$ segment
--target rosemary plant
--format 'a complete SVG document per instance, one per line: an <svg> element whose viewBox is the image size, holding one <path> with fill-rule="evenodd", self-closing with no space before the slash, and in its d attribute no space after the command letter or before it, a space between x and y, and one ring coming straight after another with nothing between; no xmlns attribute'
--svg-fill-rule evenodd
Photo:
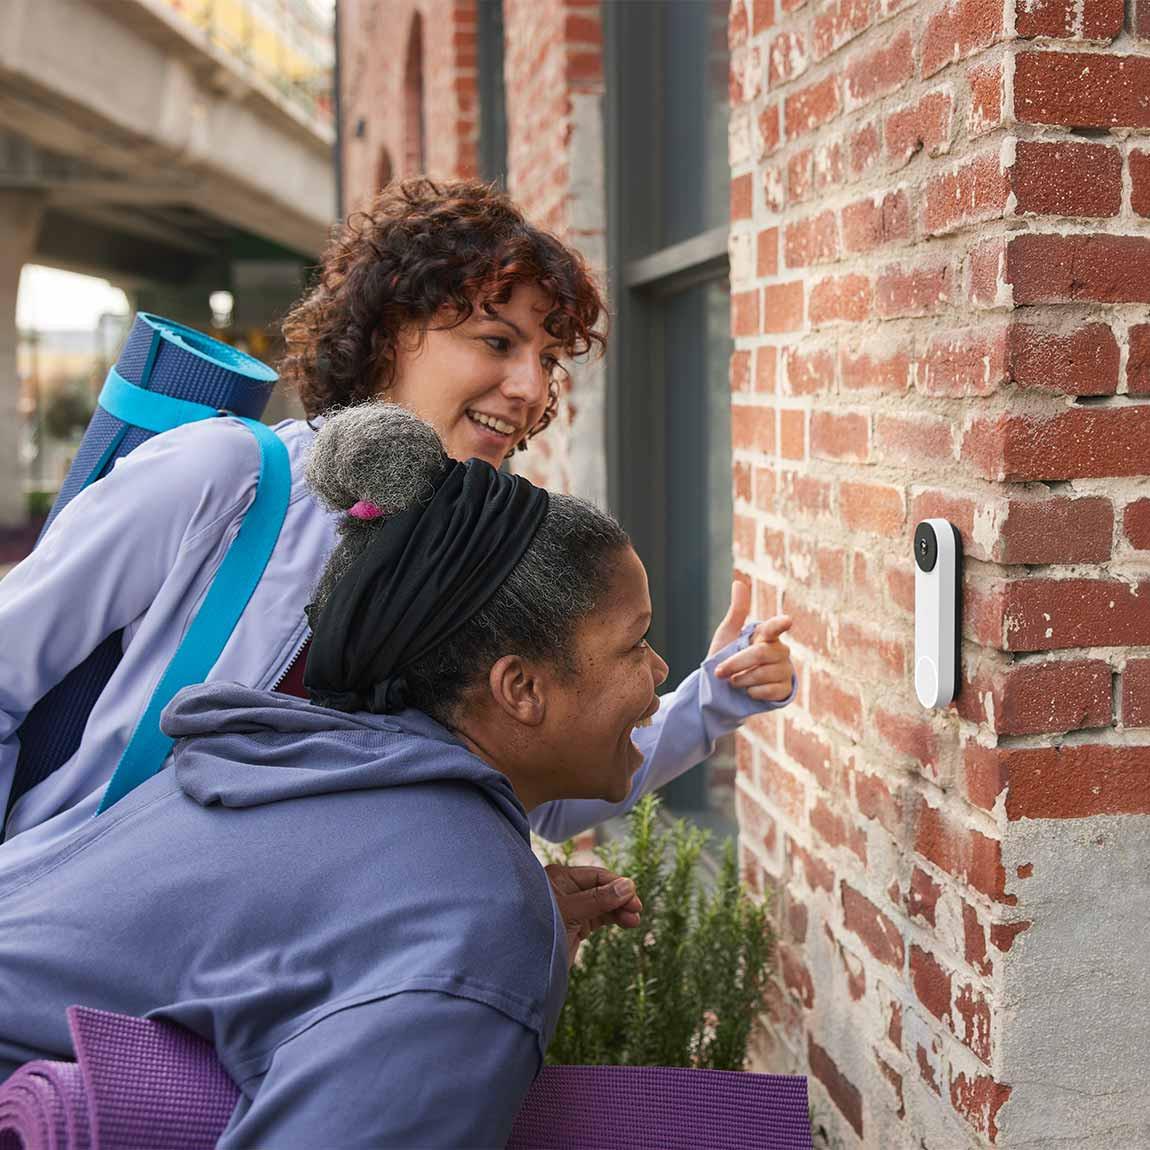
<svg viewBox="0 0 1150 1150"><path fill-rule="evenodd" d="M604 865L633 879L643 904L642 925L633 931L612 927L595 932L583 945L571 974L568 996L546 1059L551 1063L679 1066L743 1070L754 1017L759 1012L773 945L765 906L752 900L741 885L733 844L727 844L717 883L710 893L704 892L697 866L709 834L679 819L666 829L658 817L659 800L654 795L646 797L631 811L625 844L611 844L601 852ZM566 843L560 858L570 860L572 847Z"/></svg>

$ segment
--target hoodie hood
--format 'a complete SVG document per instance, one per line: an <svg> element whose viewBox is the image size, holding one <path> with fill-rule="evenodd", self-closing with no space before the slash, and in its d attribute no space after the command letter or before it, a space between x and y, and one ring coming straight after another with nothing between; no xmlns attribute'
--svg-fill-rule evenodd
<svg viewBox="0 0 1150 1150"><path fill-rule="evenodd" d="M177 786L200 806L255 807L283 800L339 792L441 782L465 782L481 788L525 837L530 837L526 814L506 776L484 763L447 730L424 713L411 709L395 714L347 713L319 707L290 695L261 691L230 683L204 683L179 692L161 715L161 729L176 741L172 761Z"/></svg>

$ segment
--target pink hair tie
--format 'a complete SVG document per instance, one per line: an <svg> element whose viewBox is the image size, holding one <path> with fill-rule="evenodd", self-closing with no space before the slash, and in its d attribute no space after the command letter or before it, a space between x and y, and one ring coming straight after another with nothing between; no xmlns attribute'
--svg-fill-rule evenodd
<svg viewBox="0 0 1150 1150"><path fill-rule="evenodd" d="M348 509L348 515L359 520L372 520L379 517L384 513L382 508L369 501L361 500Z"/></svg>

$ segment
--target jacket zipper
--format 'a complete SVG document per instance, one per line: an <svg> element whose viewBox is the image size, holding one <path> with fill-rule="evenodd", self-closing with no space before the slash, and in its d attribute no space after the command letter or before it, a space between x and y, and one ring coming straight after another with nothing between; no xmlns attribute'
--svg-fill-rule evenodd
<svg viewBox="0 0 1150 1150"><path fill-rule="evenodd" d="M290 673L311 638L310 628L305 627L303 637L296 647L293 654L280 673L268 689L273 691L277 690Z"/></svg>

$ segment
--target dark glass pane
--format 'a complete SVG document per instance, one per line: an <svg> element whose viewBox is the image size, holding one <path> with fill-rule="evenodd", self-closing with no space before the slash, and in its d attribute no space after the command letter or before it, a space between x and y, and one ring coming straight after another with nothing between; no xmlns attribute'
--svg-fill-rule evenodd
<svg viewBox="0 0 1150 1150"><path fill-rule="evenodd" d="M673 0L644 7L660 9L661 75L657 78L662 99L660 138L662 208L659 246L667 246L726 223L729 215L728 114L728 65L727 28L729 0Z"/></svg>

